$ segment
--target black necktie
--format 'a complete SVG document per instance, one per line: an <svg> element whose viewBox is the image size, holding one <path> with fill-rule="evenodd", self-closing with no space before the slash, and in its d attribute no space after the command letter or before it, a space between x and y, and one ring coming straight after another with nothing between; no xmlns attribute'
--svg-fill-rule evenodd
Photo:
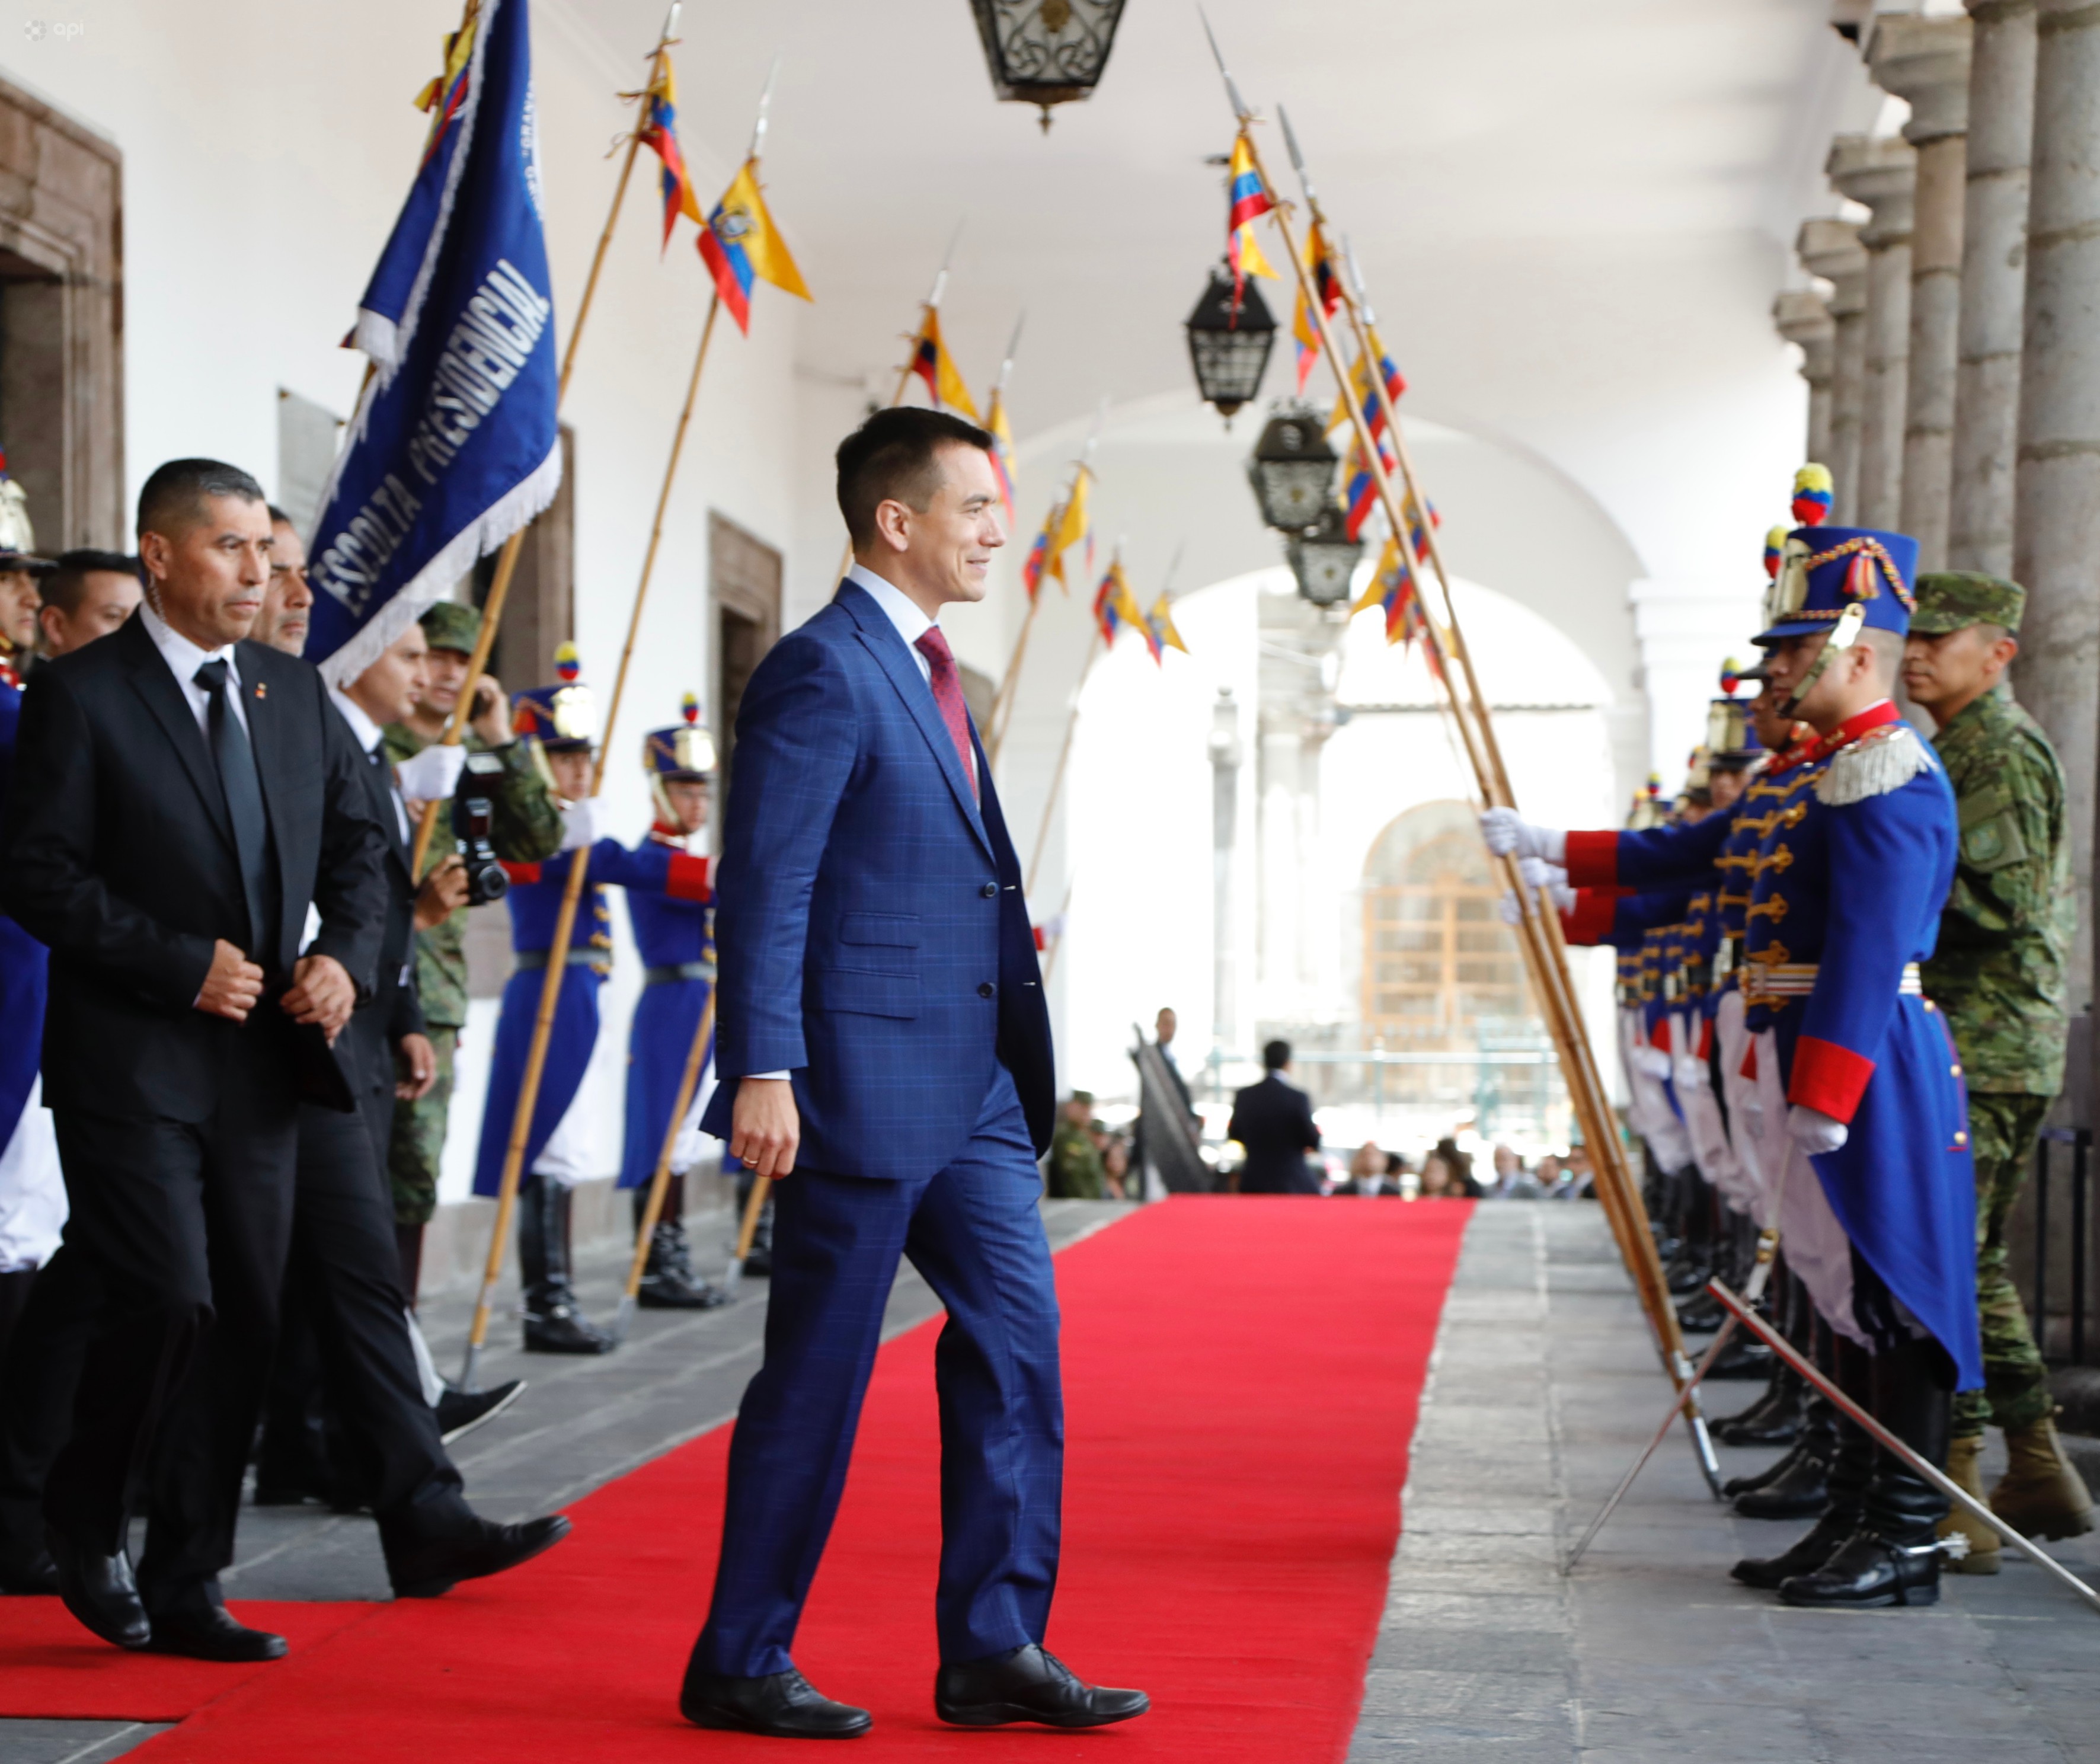
<svg viewBox="0 0 2100 1764"><path fill-rule="evenodd" d="M224 659L213 659L201 664L192 678L207 693L209 739L225 795L235 837L251 927L250 957L269 967L275 928L268 909L268 824L252 748L240 719L228 703L229 668Z"/></svg>

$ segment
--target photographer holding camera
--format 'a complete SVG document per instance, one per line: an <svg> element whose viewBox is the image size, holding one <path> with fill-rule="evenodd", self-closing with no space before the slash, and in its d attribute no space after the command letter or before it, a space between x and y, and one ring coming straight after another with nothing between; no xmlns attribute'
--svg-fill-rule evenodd
<svg viewBox="0 0 2100 1764"><path fill-rule="evenodd" d="M456 866L461 871L461 902L430 924L418 914L415 961L417 983L433 1061L434 1083L419 1096L402 1100L394 1116L388 1158L405 1289L412 1308L416 1299L424 1228L434 1212L452 1087L454 1053L467 1017L468 981L465 942L468 906L499 897L485 880L479 892L466 893L468 860L461 853L461 806L474 800L486 801L485 851L471 854L472 867L485 875L491 859L532 863L554 856L564 843L565 824L561 805L527 743L514 738L510 699L493 677L476 681L465 747L470 770L441 820L426 861L426 875ZM482 615L473 606L444 601L429 608L420 622L428 647L421 685L408 713L384 727L386 753L398 766L440 741L461 692L467 688L470 653L479 637Z"/></svg>

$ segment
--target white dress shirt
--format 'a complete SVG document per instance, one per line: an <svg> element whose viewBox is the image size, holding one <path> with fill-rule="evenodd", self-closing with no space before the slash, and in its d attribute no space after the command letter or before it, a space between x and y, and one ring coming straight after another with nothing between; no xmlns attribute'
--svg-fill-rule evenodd
<svg viewBox="0 0 2100 1764"><path fill-rule="evenodd" d="M234 648L231 644L208 652L176 631L157 612L150 598L141 602L138 614L148 636L170 669L209 744L209 695L193 677L205 662L218 659L226 661L229 673L227 699L245 732L249 730L240 690L241 681Z"/></svg>
<svg viewBox="0 0 2100 1764"><path fill-rule="evenodd" d="M861 587L872 597L902 637L921 675L930 684L930 661L916 646L920 638L938 622L929 617L902 590L857 562L849 567L845 578Z"/></svg>

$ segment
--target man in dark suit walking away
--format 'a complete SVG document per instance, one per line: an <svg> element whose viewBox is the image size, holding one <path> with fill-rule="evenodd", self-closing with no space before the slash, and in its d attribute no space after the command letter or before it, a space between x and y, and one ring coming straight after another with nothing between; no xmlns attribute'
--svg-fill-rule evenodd
<svg viewBox="0 0 2100 1764"><path fill-rule="evenodd" d="M938 615L944 605L981 600L992 551L1004 542L988 434L946 413L902 408L876 414L838 449L838 495L857 560L832 603L774 647L752 675L740 707L718 891L720 1084L703 1124L761 1175L779 1181L764 1365L745 1394L733 1438L723 1544L711 1608L689 1665L680 1706L698 1725L788 1737L849 1737L869 1728L867 1712L825 1699L795 1669L789 1650L834 1516L898 1257L908 1255L947 1308L936 1360L942 1412L943 1543L937 1592L936 1713L952 1725L1094 1727L1143 1713L1145 1696L1085 1685L1042 1647L1057 1566L1063 1438L1056 1292L1036 1197L1056 1101L1048 1019L1016 858Z"/></svg>
<svg viewBox="0 0 2100 1764"><path fill-rule="evenodd" d="M1306 1093L1284 1081L1292 1056L1289 1043L1278 1039L1267 1043L1264 1051L1264 1078L1238 1091L1226 1136L1242 1145L1247 1155L1238 1181L1238 1193L1316 1194L1320 1190L1306 1156L1321 1145L1321 1137Z"/></svg>
<svg viewBox="0 0 2100 1764"><path fill-rule="evenodd" d="M146 483L138 514L146 601L119 632L40 668L24 699L17 772L0 836L0 902L53 953L43 1068L72 1208L64 1242L99 1284L99 1306L68 1442L49 1478L44 1509L62 1597L73 1614L105 1640L216 1658L274 1658L283 1645L227 1617L216 1586L274 1337L289 1225L301 1083L348 1099L327 1045L371 987L386 911L385 848L354 746L312 668L245 641L268 577L270 526L260 487L238 468L195 459L164 465ZM135 1583L126 1549L129 1490L156 1455L148 1546ZM163 1412L194 1374L194 1419L160 1442ZM304 955L298 954L309 900L320 910L320 929Z"/></svg>

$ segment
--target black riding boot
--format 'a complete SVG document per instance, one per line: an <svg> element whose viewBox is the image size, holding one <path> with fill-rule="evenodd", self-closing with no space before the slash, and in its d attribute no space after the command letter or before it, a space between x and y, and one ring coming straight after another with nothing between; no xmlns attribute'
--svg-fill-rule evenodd
<svg viewBox="0 0 2100 1764"><path fill-rule="evenodd" d="M1793 1606L1860 1607L1934 1604L1938 1599L1942 1551L1935 1532L1950 1504L1947 1497L1907 1461L1885 1449L1874 1449L1872 1478L1865 1490L1862 1517L1851 1539L1818 1569L1785 1581L1780 1590L1783 1601ZM1935 1342L1915 1338L1872 1357L1873 1412L1881 1424L1937 1469L1945 1467L1951 1427L1952 1394L1940 1381L1945 1357Z"/></svg>
<svg viewBox="0 0 2100 1764"><path fill-rule="evenodd" d="M1719 1443L1737 1446L1789 1445L1799 1437L1807 1387L1805 1379L1782 1363L1776 1363L1766 1391L1751 1407L1714 1424L1714 1436ZM1807 1301L1798 1284L1789 1277L1781 1263L1768 1290L1771 1299L1771 1312L1791 1345L1805 1352L1810 1351L1811 1338L1806 1312Z"/></svg>
<svg viewBox="0 0 2100 1764"><path fill-rule="evenodd" d="M1792 1577L1814 1573L1846 1546L1864 1522L1868 1490L1874 1475L1877 1452L1871 1437L1820 1396L1814 1400L1831 1418L1833 1444L1825 1479L1826 1501L1814 1528L1789 1549L1775 1558L1745 1559L1731 1570L1735 1578L1753 1586L1776 1590ZM1839 1343L1836 1358L1839 1386L1856 1400L1871 1391L1870 1360L1864 1352L1846 1340Z"/></svg>
<svg viewBox="0 0 2100 1764"><path fill-rule="evenodd" d="M1681 1198L1683 1246L1666 1272L1669 1290L1674 1297L1684 1297L1699 1290L1713 1272L1714 1249L1712 1188L1693 1167L1688 1166L1676 1177Z"/></svg>
<svg viewBox="0 0 2100 1764"><path fill-rule="evenodd" d="M1778 1519L1807 1516L1820 1511L1829 1497L1828 1477L1839 1448L1841 1423L1833 1405L1819 1396L1811 1396L1807 1402L1802 1432L1793 1452L1764 1476L1729 1484L1723 1492L1736 1497L1736 1511L1745 1517ZM1857 1401L1866 1402L1872 1393L1866 1356L1851 1343L1838 1336L1817 1320L1818 1360L1834 1374L1841 1388Z"/></svg>
<svg viewBox="0 0 2100 1764"><path fill-rule="evenodd" d="M524 1302L523 1345L527 1352L596 1356L610 1352L617 1345L613 1338L589 1323L577 1308L571 1281L571 1190L535 1173L519 1188L518 1242Z"/></svg>
<svg viewBox="0 0 2100 1764"><path fill-rule="evenodd" d="M682 1176L674 1175L668 1178L662 1213L651 1233L648 1257L638 1294L638 1303L643 1308L701 1309L717 1308L727 1302L727 1295L699 1276L691 1265L690 1247L683 1225L684 1201ZM638 1233L646 1210L648 1189L639 1187L633 1190L635 1227Z"/></svg>

